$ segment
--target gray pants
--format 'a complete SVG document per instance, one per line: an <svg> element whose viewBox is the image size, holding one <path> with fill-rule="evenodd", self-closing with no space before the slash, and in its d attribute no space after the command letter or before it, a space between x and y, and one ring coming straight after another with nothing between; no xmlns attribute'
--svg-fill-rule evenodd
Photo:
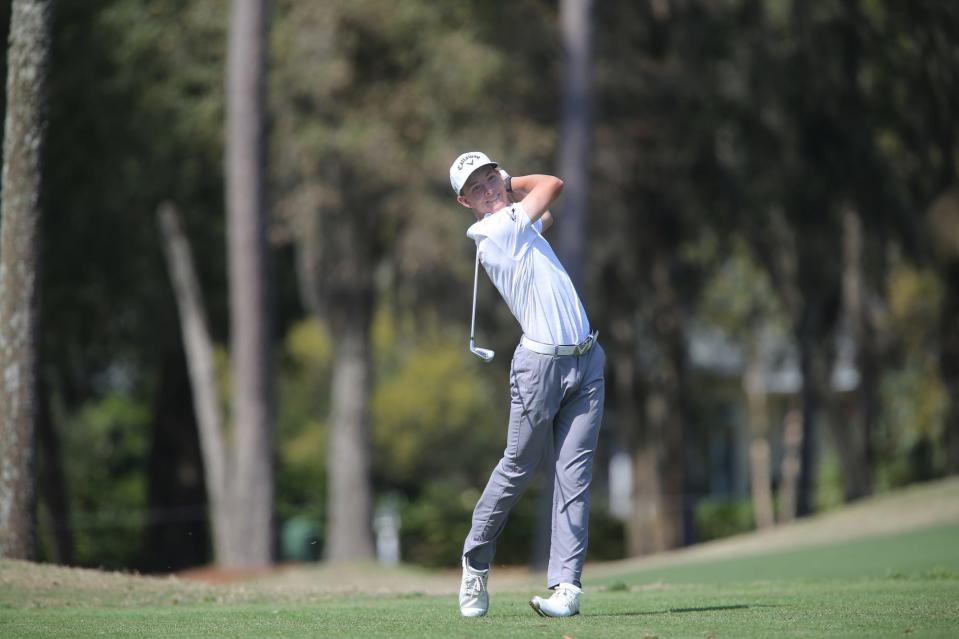
<svg viewBox="0 0 959 639"><path fill-rule="evenodd" d="M555 356L538 354L519 346L514 353L510 376L511 405L506 448L474 510L471 529L464 546L464 555L477 562L491 563L495 553L496 543L512 507L528 486L541 462L548 458L553 465L554 479L550 556L546 584L550 589L561 583L579 583L588 543L589 487L592 476L592 464L603 412L605 389L604 374L605 354L598 343L582 356Z"/></svg>

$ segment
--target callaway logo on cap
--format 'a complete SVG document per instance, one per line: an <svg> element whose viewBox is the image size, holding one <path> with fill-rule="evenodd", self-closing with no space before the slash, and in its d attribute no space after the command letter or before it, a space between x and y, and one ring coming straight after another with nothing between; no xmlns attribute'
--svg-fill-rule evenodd
<svg viewBox="0 0 959 639"><path fill-rule="evenodd" d="M493 161L484 153L477 151L462 153L453 163L450 168L450 180L452 188L457 195L461 194L464 185L472 173L478 169L490 165L497 166L497 163Z"/></svg>

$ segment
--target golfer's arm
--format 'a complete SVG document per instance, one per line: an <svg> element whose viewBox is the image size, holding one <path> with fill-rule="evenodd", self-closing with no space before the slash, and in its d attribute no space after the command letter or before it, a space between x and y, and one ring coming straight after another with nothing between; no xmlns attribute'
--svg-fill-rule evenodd
<svg viewBox="0 0 959 639"><path fill-rule="evenodd" d="M516 199L521 202L532 222L542 219L544 232L552 223L553 219L548 207L559 197L563 187L563 181L557 177L546 175L527 175L525 176L516 176L511 179L511 185Z"/></svg>
<svg viewBox="0 0 959 639"><path fill-rule="evenodd" d="M552 226L554 219L550 210L546 210L540 218L542 225L542 233ZM513 197L513 201L518 202L522 201L528 194L525 190L519 190L514 187L512 193Z"/></svg>
<svg viewBox="0 0 959 639"><path fill-rule="evenodd" d="M542 232L544 232L552 226L554 219L550 211L546 210L540 218L540 220L542 223Z"/></svg>

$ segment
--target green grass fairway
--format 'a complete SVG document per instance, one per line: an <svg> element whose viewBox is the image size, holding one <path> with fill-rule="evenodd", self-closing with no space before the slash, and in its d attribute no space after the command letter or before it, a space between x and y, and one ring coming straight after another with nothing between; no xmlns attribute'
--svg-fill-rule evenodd
<svg viewBox="0 0 959 639"><path fill-rule="evenodd" d="M735 582L771 581L805 579L851 579L863 577L879 578L924 575L937 575L959 577L959 524L949 524L906 533L845 541L833 544L772 553L765 553L697 563L682 564L624 572L618 579L614 570L598 579L598 583L614 587L655 583L682 584L718 584Z"/></svg>
<svg viewBox="0 0 959 639"><path fill-rule="evenodd" d="M7 600L0 612L0 636L7 637L391 637L614 637L618 638L671 637L953 637L959 636L959 577L936 574L909 577L823 580L783 579L773 582L663 586L637 590L590 592L582 616L566 620L541 619L532 613L523 594L495 595L489 616L473 620L459 618L454 596L338 596L307 601L262 600L240 603L210 602L175 604L170 601L149 605L85 605L82 601L55 607L13 607Z"/></svg>
<svg viewBox="0 0 959 639"><path fill-rule="evenodd" d="M47 609L3 610L0 614L0 636L12 637L491 637L694 637L955 637L959 628L959 580L914 578L825 581L781 581L774 585L765 583L737 584L729 587L688 585L638 592L608 592L591 594L586 615L567 620L543 620L532 613L522 595L498 596L488 617L474 620L460 619L452 597L392 597L377 600L368 596L292 603L279 601L221 605L215 603L134 607L64 607Z"/></svg>
<svg viewBox="0 0 959 639"><path fill-rule="evenodd" d="M808 523L794 544L773 549L758 536L737 541L736 551L703 558L680 553L650 562L623 562L589 567L582 616L565 620L539 619L526 604L530 595L543 591L502 571L499 588L493 570L491 612L483 619L461 619L456 606L457 576L402 569L390 572L367 568L357 570L366 585L348 591L331 588L345 579L344 569L305 569L293 576L283 574L252 581L220 585L66 568L0 560L0 637L230 637L464 637L641 638L858 637L959 637L959 520L891 533L848 532L835 542L804 545L815 531ZM895 500L880 501L852 519L864 523L868 516L896 517L902 511ZM928 507L940 509L957 497L959 482L953 482L944 501L931 500ZM373 595L385 586L388 594Z"/></svg>

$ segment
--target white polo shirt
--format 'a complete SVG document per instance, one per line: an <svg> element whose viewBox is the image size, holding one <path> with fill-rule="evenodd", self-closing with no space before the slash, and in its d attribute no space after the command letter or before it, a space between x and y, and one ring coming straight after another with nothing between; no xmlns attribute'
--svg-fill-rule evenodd
<svg viewBox="0 0 959 639"><path fill-rule="evenodd" d="M584 308L568 275L549 244L541 234L542 220L533 224L521 203L515 203L496 212L473 224L467 231L467 236L476 242L480 260L493 283L520 324L525 335L533 340L547 344L564 345L581 343L590 334L590 325Z"/></svg>

